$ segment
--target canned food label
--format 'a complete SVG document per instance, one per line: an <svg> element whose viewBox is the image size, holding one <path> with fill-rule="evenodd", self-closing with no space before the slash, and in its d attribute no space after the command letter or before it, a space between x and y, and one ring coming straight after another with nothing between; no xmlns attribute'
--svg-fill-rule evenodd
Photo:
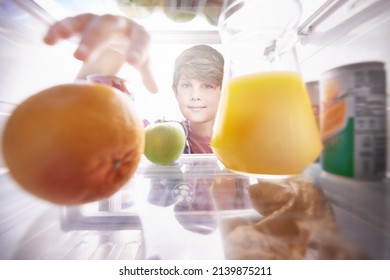
<svg viewBox="0 0 390 280"><path fill-rule="evenodd" d="M321 158L321 165L324 170L334 174L360 179L378 179L383 178L385 171L386 147L386 109L385 76L382 64L371 64L339 68L324 77L321 88L321 132L324 143L324 148Z"/></svg>

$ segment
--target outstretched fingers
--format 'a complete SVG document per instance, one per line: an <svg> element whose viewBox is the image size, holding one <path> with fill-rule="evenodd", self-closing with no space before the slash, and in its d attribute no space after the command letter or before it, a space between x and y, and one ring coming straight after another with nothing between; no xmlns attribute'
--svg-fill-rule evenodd
<svg viewBox="0 0 390 280"><path fill-rule="evenodd" d="M141 26L135 23L131 27L131 39L128 46L126 54L126 59L128 63L132 65L140 72L143 82L145 86L150 92L155 93L159 90L150 68L150 60L148 51L150 42L150 36L148 32Z"/></svg>
<svg viewBox="0 0 390 280"><path fill-rule="evenodd" d="M53 45L62 40L77 36L81 39L74 53L74 57L85 62L98 56L102 51L108 47L119 48L119 51L124 53L126 57L126 61L137 69L141 74L145 87L151 92L157 92L157 86L150 69L149 56L150 35L143 27L132 20L124 17L109 14L103 15L97 15L88 13L72 17L69 17L59 21L51 26L44 37L44 42L49 45Z"/></svg>

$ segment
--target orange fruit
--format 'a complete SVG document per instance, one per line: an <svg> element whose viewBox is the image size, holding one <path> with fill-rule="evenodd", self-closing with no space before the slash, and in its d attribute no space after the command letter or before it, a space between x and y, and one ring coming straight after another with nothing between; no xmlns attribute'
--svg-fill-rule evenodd
<svg viewBox="0 0 390 280"><path fill-rule="evenodd" d="M3 133L2 148L5 162L11 175L20 186L29 192L41 198L57 204L77 204L91 202L105 198L114 193L130 179L137 167L144 149L144 131L142 122L137 117L131 100L124 94L108 86L101 84L74 83L54 86L32 95L16 107L7 121Z"/></svg>

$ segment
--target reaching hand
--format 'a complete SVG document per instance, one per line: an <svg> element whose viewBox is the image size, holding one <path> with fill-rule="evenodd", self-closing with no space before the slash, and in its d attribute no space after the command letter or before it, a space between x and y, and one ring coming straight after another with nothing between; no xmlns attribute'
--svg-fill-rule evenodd
<svg viewBox="0 0 390 280"><path fill-rule="evenodd" d="M117 50L118 46L125 55L125 60L140 72L145 86L150 92L157 92L157 86L150 70L149 56L148 49L150 42L150 35L143 27L130 19L121 16L109 15L96 15L88 13L66 18L55 23L50 27L43 41L49 45L55 45L58 41L76 36L80 36L80 41L73 57L85 62L105 48L111 47Z"/></svg>

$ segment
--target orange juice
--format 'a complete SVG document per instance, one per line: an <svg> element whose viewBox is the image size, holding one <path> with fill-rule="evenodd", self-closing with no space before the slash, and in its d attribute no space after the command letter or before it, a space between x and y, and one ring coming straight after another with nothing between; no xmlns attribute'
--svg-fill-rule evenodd
<svg viewBox="0 0 390 280"><path fill-rule="evenodd" d="M227 168L234 171L263 175L276 175L275 177L287 176L301 173L308 166L318 157L322 149L319 131L313 114L309 97L299 74L292 72L267 72L247 75L233 78L227 83L222 96L213 130L211 145L216 155Z"/></svg>

